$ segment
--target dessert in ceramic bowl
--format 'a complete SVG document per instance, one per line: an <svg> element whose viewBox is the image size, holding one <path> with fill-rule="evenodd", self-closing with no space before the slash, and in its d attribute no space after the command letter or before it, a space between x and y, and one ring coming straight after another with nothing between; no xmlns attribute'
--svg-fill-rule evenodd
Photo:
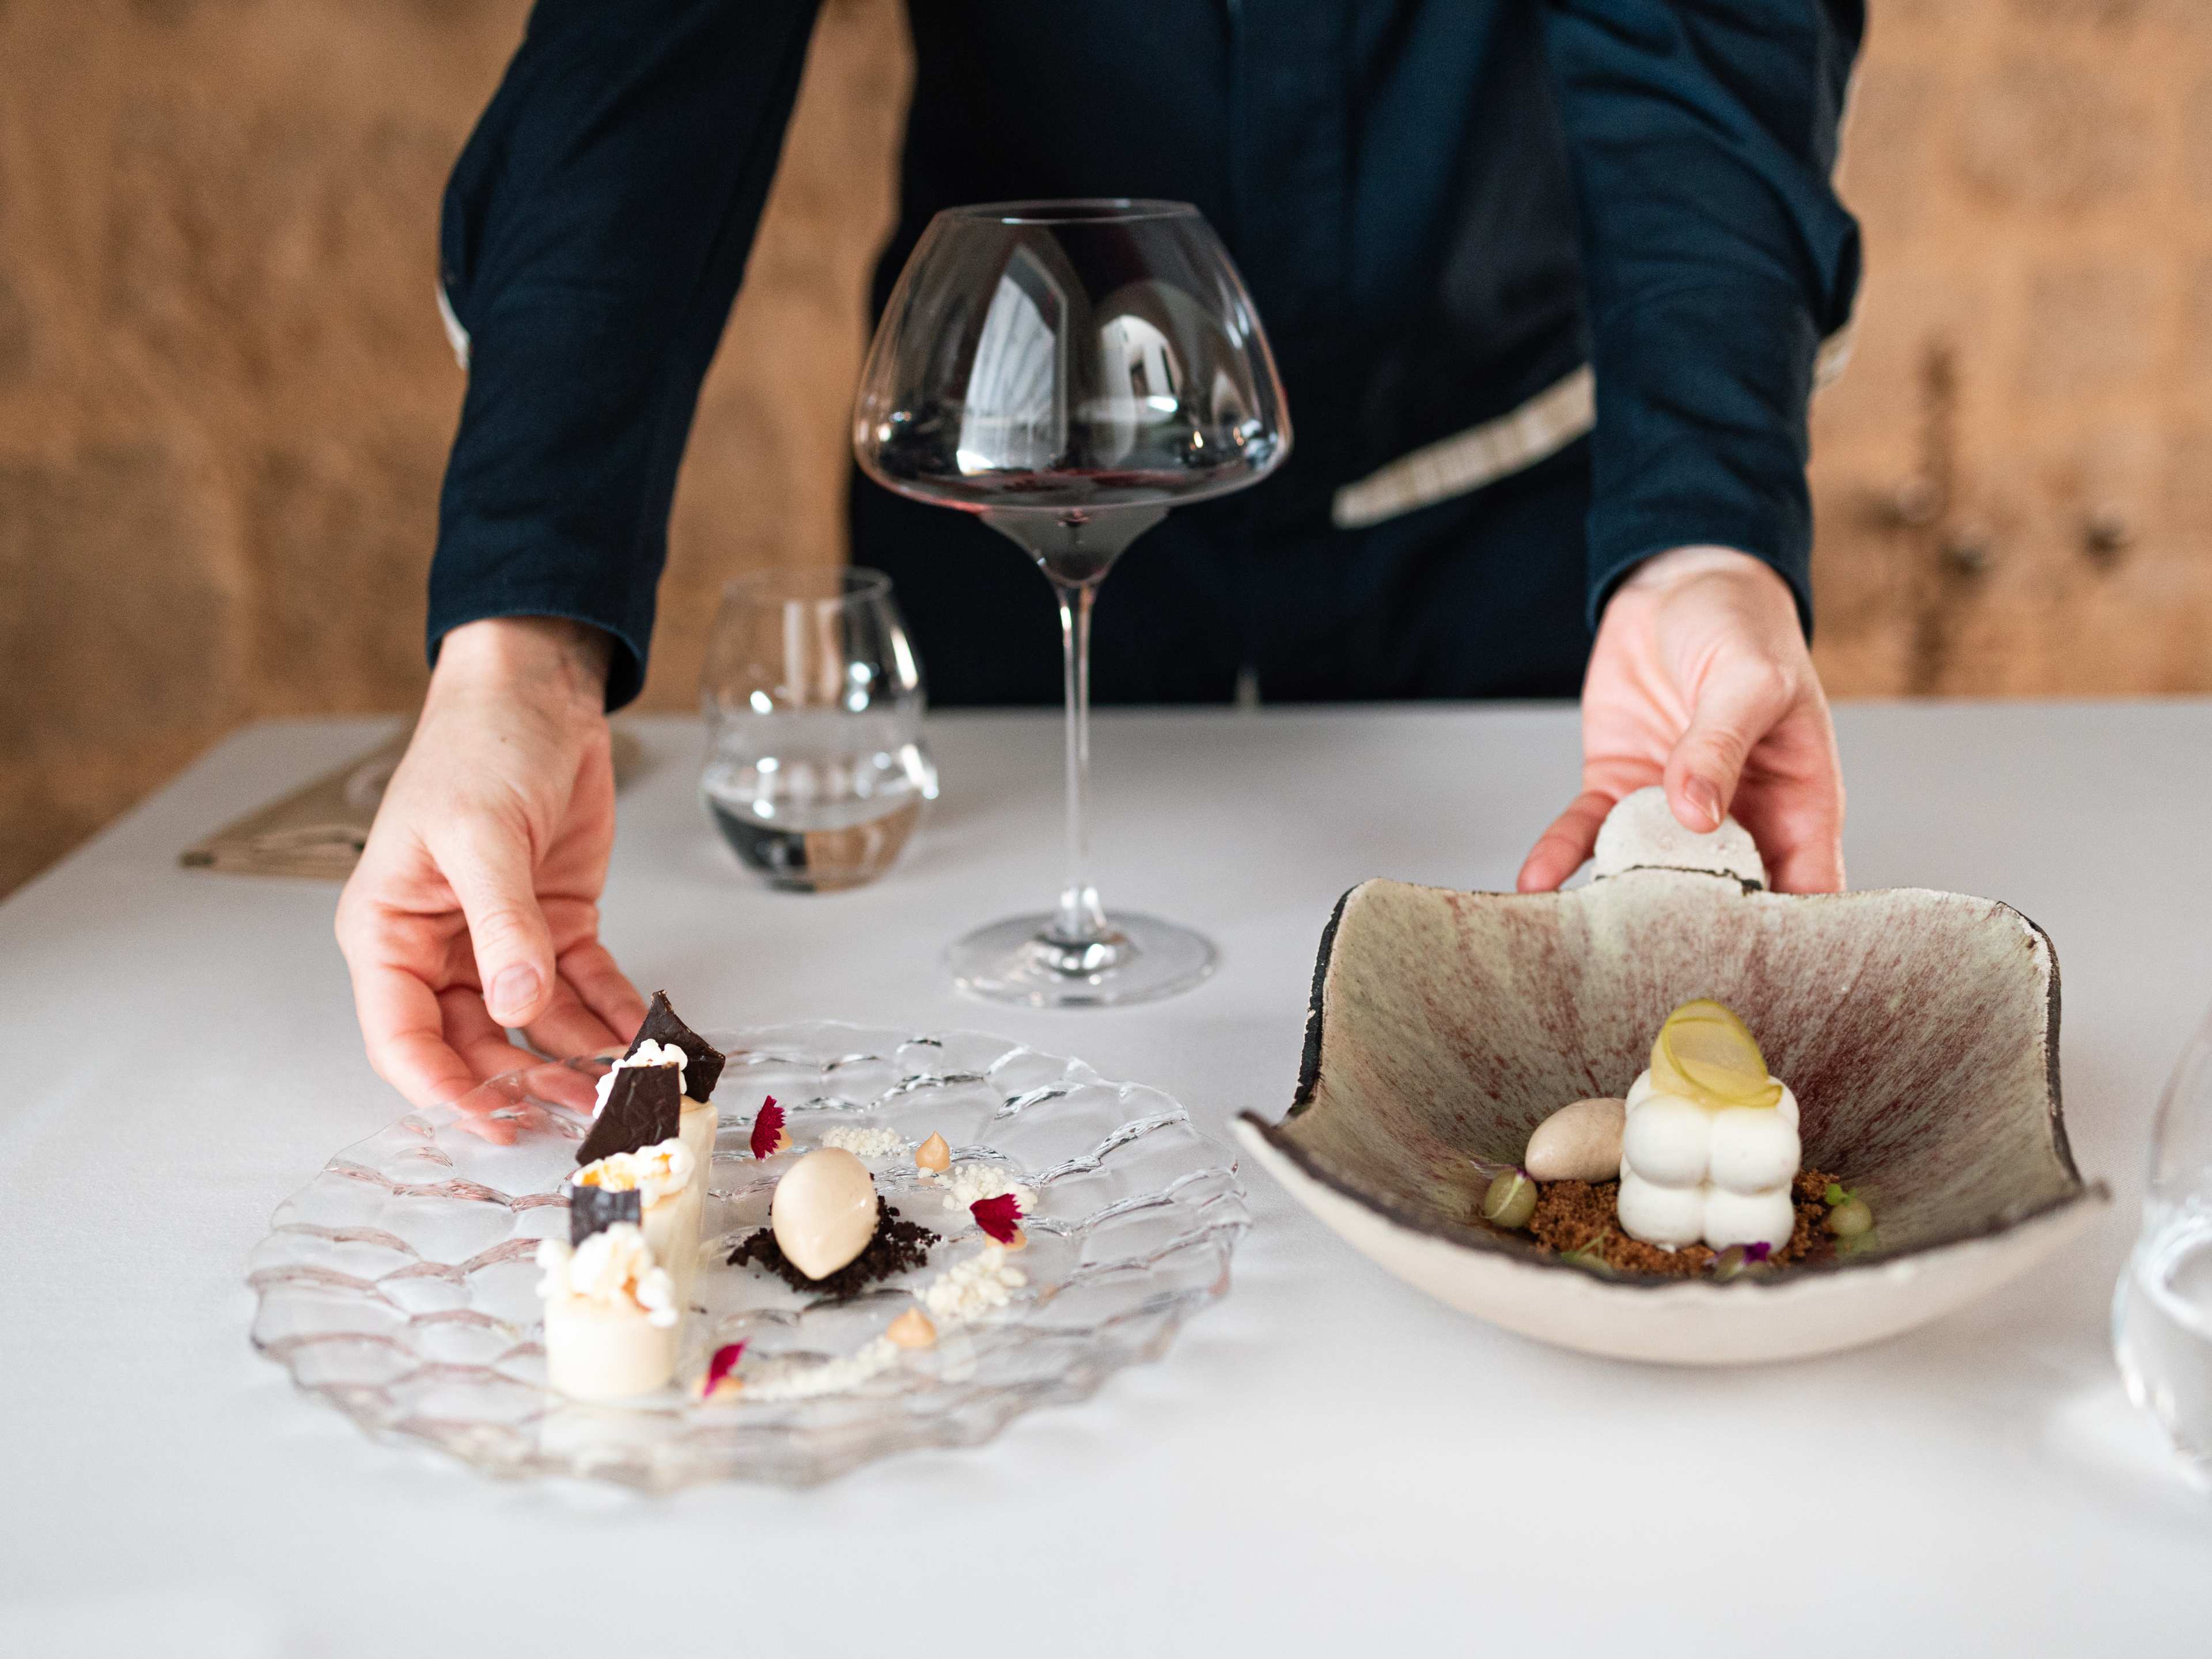
<svg viewBox="0 0 2212 1659"><path fill-rule="evenodd" d="M2015 1276L2081 1232L2109 1195L2076 1171L2059 1110L2057 965L2048 938L2022 915L1996 902L1917 889L1807 896L1770 893L1751 838L1732 823L1705 836L1681 829L1655 788L1627 798L1607 821L1589 885L1555 895L1469 894L1372 880L1346 894L1322 941L1297 1098L1283 1122L1241 1118L1239 1138L1298 1199L1364 1254L1447 1303L1522 1334L1597 1354L1674 1363L1722 1364L1796 1358L1874 1341L1934 1318Z"/></svg>

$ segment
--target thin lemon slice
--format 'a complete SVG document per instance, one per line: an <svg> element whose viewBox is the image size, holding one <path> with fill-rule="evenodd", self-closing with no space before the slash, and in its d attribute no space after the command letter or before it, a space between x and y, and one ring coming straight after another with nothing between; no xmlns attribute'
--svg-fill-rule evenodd
<svg viewBox="0 0 2212 1659"><path fill-rule="evenodd" d="M1654 1043L1650 1062L1655 1087L1717 1107L1775 1107L1781 1098L1782 1086L1771 1079L1759 1045L1741 1018L1723 1005L1708 999L1681 1005L1668 1017Z"/></svg>

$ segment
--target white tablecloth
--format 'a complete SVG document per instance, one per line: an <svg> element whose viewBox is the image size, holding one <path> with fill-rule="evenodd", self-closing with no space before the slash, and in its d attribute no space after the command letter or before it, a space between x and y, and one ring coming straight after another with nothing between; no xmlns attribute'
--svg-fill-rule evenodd
<svg viewBox="0 0 2212 1659"><path fill-rule="evenodd" d="M0 910L0 1654L343 1656L699 1652L757 1655L1449 1652L1715 1656L2212 1653L2212 1511L2124 1401L2107 1355L2107 1293L2133 1232L2148 1116L2165 1071L2211 993L2212 705L1858 707L1843 712L1855 885L1929 884L2006 898L2050 929L2064 969L2064 1091L2078 1159L2120 1200L2087 1247L1960 1315L1871 1351L1802 1364L1707 1375L1601 1363L1530 1345L1429 1302L1358 1257L1258 1176L1231 1295L1189 1326L1165 1361L1116 1376L1091 1404L1026 1416L985 1449L902 1456L805 1494L727 1486L654 1501L580 1487L507 1486L366 1438L250 1350L243 1264L274 1206L329 1156L402 1110L362 1060L325 886L180 871L175 854L192 838L374 739L379 722L275 723L244 732ZM1049 900L1058 878L1056 717L945 717L932 725L946 794L903 864L873 889L825 898L769 894L735 871L693 804L697 737L687 720L638 721L654 766L625 797L605 927L632 976L715 1024L812 1017L996 1030L1173 1091L1206 1127L1290 1098L1315 946L1334 899L1364 876L1498 888L1575 782L1574 717L1560 708L1107 715L1096 733L1097 868L1106 898L1200 924L1224 948L1221 973L1194 994L1126 1012L1028 1013L957 1000L936 953L969 924Z"/></svg>

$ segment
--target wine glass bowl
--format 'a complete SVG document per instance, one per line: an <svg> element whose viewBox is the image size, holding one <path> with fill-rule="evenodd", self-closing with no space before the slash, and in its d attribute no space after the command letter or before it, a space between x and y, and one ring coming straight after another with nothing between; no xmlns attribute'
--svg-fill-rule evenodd
<svg viewBox="0 0 2212 1659"><path fill-rule="evenodd" d="M854 422L856 458L869 477L904 496L984 514L1085 513L1183 504L1243 488L1267 476L1289 451L1291 432L1279 380L1241 281L1205 219L1186 204L1148 202L1001 204L947 210L928 226L890 301L865 368Z"/></svg>
<svg viewBox="0 0 2212 1659"><path fill-rule="evenodd" d="M1085 875L1090 616L1096 589L1129 542L1175 507L1244 489L1267 477L1289 453L1291 433L1280 381L1255 309L1224 247L1194 207L1169 201L1099 200L1000 204L948 210L932 219L894 289L866 357L853 420L855 459L870 478L903 496L975 514L1029 553L1054 587L1062 625L1066 712L1067 880L1055 911L993 925L953 945L950 958L958 984L979 994L1041 1006L1082 1006L1134 1000L1182 989L1212 970L1213 947L1189 930L1141 916L1106 917Z"/></svg>

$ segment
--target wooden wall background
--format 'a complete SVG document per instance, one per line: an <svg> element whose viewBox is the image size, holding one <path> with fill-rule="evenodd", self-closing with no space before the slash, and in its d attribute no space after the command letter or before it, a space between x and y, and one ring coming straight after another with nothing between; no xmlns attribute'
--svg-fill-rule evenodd
<svg viewBox="0 0 2212 1659"><path fill-rule="evenodd" d="M0 893L32 874L240 721L267 714L404 708L420 694L422 596L444 453L462 386L432 307L437 202L446 172L520 33L527 0L0 0ZM1870 271L1853 368L1815 410L1821 666L1838 695L2205 692L2212 683L2212 6L2204 0L1876 0L1844 173L1867 232ZM751 564L840 558L844 427L870 258L890 213L890 168L908 73L897 0L830 0L731 343L712 374L678 499L669 591L647 705L689 707L701 642L681 604Z"/></svg>

